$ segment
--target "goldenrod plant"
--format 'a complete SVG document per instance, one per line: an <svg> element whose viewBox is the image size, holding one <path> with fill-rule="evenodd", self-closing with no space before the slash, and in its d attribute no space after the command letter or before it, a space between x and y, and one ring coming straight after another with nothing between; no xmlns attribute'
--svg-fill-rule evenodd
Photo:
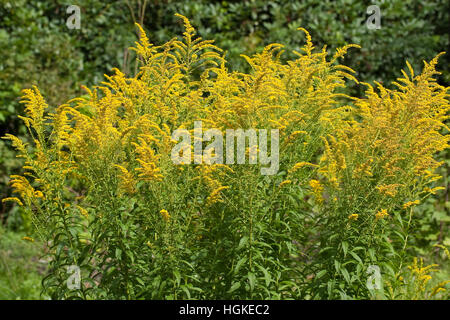
<svg viewBox="0 0 450 320"><path fill-rule="evenodd" d="M308 32L299 28L306 36L306 43L293 61L283 59L283 44L273 43L254 56L241 56L251 67L251 73L229 71L225 53L210 40L201 40L187 18L178 14L185 28L182 39L175 38L160 46L151 43L142 27L138 25L140 39L134 47L141 65L135 77L128 77L118 69L97 87L85 88L87 94L50 109L36 86L24 91L25 116L21 117L33 142L32 148L13 135L6 135L25 162L23 175L11 175L11 185L18 197L6 198L21 205L34 226L34 235L45 243L44 250L50 261L48 274L43 280L45 293L56 299L362 299L390 297L387 286L373 289L367 287L367 269L374 265L379 267L383 282L400 289L399 279L410 271L414 273L416 293L422 292L424 277L432 269L426 269L408 253L408 243L414 235L414 208L440 188L435 185L439 177L434 171L440 166L433 156L448 147L449 136L442 133L449 110L448 89L435 82L437 57L425 63L422 73L416 75L410 65L395 83L398 89L392 91L377 83L375 88L368 84L365 98L350 97L342 93L349 80L358 83L352 69L337 62L351 49L358 49L356 45L341 47L329 58L326 48L316 49ZM196 120L203 123L201 130L258 129L279 130L279 170L273 175L260 174L264 163L248 161L240 164L195 162L189 164L172 162L172 150L178 142L171 134L181 128L193 133ZM75 265L80 271L80 286L68 285L69 272ZM426 298L440 298L446 293L444 284ZM248 145L247 156L251 156L258 146ZM197 157L194 142L187 150Z"/></svg>

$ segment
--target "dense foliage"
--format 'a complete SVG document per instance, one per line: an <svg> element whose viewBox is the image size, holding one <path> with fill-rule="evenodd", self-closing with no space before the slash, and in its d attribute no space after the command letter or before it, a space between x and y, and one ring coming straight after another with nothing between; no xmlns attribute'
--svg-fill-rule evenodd
<svg viewBox="0 0 450 320"><path fill-rule="evenodd" d="M50 262L48 275L43 281L46 292L54 298L147 298L172 299L203 298L224 299L425 298L447 297L446 282L431 285L432 274L437 265L424 266L422 259L413 258L410 246L414 237L415 207L443 187L434 187L439 177L435 170L441 165L433 156L449 147L446 120L449 112L448 88L436 83L438 55L423 65L422 73L416 74L410 63L390 89L377 82L375 87L365 83L365 96L361 98L341 93L351 80L359 84L352 69L337 62L355 45L339 47L330 56L325 48L315 48L308 32L300 27L297 35L306 34L306 43L300 50L284 55L284 44L273 43L251 56L243 55L250 72L230 71L220 48L200 38L185 16L177 15L184 24L183 39L175 38L160 46L152 45L144 30L139 26L140 39L134 48L140 64L136 75L128 76L117 69L99 86L85 89L87 93L54 109L49 107L37 87L23 91L26 116L21 116L32 142L31 148L15 135L6 135L25 162L23 175L12 175L11 185L18 197L6 198L21 205L35 228L37 237L44 241ZM196 120L203 120L203 130L249 128L279 129L280 167L276 175L261 175L261 164L173 164L171 153L175 143L171 133L180 127L191 131ZM67 288L67 266L81 267L82 283L80 289ZM382 286L378 289L367 286L367 271L374 266L381 270ZM249 158L257 146L249 145L247 150ZM203 158L212 158L212 153L204 153Z"/></svg>
<svg viewBox="0 0 450 320"><path fill-rule="evenodd" d="M198 28L199 35L206 39L215 39L217 44L227 52L228 67L233 70L250 71L249 65L240 56L241 52L248 55L263 49L269 43L282 41L286 45L288 57L293 58L290 50L298 50L303 40L295 31L298 26L307 27L320 47L326 43L331 51L348 43L356 43L362 46L360 53L343 62L357 70L357 76L368 82L376 80L389 87L392 78L404 64L406 58L415 69L421 68L422 60L429 60L449 46L448 28L449 22L449 2L445 0L423 1L415 0L373 1L382 8L381 30L370 30L364 25L368 16L366 9L369 4L362 1L330 1L308 0L299 1L263 0L224 1L126 0L109 1L87 0L70 1L54 0L27 1L23 0L0 0L0 134L11 133L25 136L26 129L16 117L23 110L19 102L22 89L37 85L45 96L51 108L63 103L75 95L82 94L80 86L97 84L114 67L120 68L127 76L135 74L136 66L133 53L126 50L137 36L132 22L137 21L149 31L148 36L153 43L165 43L181 31L182 26L174 17L175 11L191 17ZM448 219L448 193L441 192L439 200L427 201L421 233L423 237L422 245L434 241L450 241L442 232ZM6 187L9 175L18 171L22 163L10 152L8 143L0 141L0 182L3 197L10 196L10 189ZM80 5L82 17L81 30L69 30L65 24L69 15L65 9L72 4ZM16 228L26 227L17 207L2 205L1 215L9 215L9 226ZM441 75L439 82L444 85L449 85L449 54L441 57ZM346 87L354 94L361 95L363 88L350 82ZM448 177L449 163L443 167L442 176ZM440 156L444 161L449 158L448 151Z"/></svg>

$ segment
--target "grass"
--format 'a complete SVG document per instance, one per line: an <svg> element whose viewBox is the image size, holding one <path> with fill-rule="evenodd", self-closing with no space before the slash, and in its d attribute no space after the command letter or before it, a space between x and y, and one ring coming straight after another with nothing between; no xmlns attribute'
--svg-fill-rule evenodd
<svg viewBox="0 0 450 320"><path fill-rule="evenodd" d="M41 295L41 280L46 268L45 262L40 261L40 245L39 243L22 240L24 233L9 231L0 225L0 300L13 300L20 299L33 300L46 298Z"/></svg>

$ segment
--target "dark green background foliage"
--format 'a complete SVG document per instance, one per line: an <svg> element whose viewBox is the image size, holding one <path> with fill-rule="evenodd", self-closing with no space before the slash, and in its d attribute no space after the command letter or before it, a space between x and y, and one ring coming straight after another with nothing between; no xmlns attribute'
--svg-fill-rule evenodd
<svg viewBox="0 0 450 320"><path fill-rule="evenodd" d="M154 33L153 39L158 42L168 40L180 27L172 13L178 11L190 18L202 37L214 39L219 46L228 51L234 68L244 68L245 62L238 57L242 53L252 53L266 45L275 42L284 44L290 49L298 49L304 40L303 34L295 30L300 26L305 27L311 34L314 42L321 48L325 43L331 49L350 43L361 44L361 53L350 55L346 64L357 70L359 78L365 81L379 80L388 83L397 75L407 59L416 67L421 67L422 61L429 59L440 51L449 49L449 2L445 0L429 1L406 0L396 1L357 1L351 0L331 1L327 0L281 1L256 1L158 1L147 10L153 13L145 18L146 27ZM367 7L372 4L380 5L381 13L381 30L370 30L366 27ZM450 60L447 55L446 62L442 61L442 66L446 72L445 79L448 84L450 77L448 64Z"/></svg>
<svg viewBox="0 0 450 320"><path fill-rule="evenodd" d="M286 45L286 57L290 57L290 50L297 49L305 43L304 34L296 29L301 26L308 30L319 49L325 44L331 50L349 43L359 44L363 49L351 51L343 63L357 71L356 78L366 82L379 81L387 85L398 77L407 59L419 72L423 60L429 61L442 50L448 52L440 61L438 69L443 73L438 81L445 85L450 85L450 0L421 1L417 0L366 1L350 0L305 0L301 1L263 0L216 1L130 0L105 1L95 0L0 0L0 136L6 133L23 134L26 130L16 116L23 110L19 102L22 89L37 85L52 108L82 93L80 86L98 84L102 81L104 73L110 73L112 67L118 67L130 75L134 74L136 67L133 54L127 50L138 39L134 21L141 23L147 31L151 41L158 45L182 33L183 26L173 14L177 12L187 16L203 39L214 39L216 44L227 52L228 68L235 70L248 70L248 66L240 54L250 55L261 50L265 45L275 42ZM439 155L446 162L441 170L444 178L437 183L448 187L441 192L438 199L431 199L419 208L420 221L417 225L416 242L418 254L424 254L428 245L436 242L450 245L450 239L445 237L449 218L449 151ZM8 176L18 170L20 163L5 141L0 141L0 181L1 199L12 192L7 187ZM0 221L8 221L11 228L18 229L27 226L18 209L10 204L1 204ZM381 30L370 30L366 27L367 7L374 4L381 8ZM71 15L65 11L69 5L78 5L81 9L81 30L69 30L65 21ZM361 94L363 88L354 83L351 94Z"/></svg>

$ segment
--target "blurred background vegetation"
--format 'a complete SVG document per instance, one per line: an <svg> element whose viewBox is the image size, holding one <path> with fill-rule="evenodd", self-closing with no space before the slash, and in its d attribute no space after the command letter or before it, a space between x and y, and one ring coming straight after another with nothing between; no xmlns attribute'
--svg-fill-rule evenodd
<svg viewBox="0 0 450 320"><path fill-rule="evenodd" d="M378 81L387 85L398 77L407 59L418 72L424 60L430 60L441 51L449 52L440 61L438 69L443 72L438 81L444 85L450 85L450 0L421 1L417 0L366 1L356 0L274 0L270 1L256 0L223 1L123 0L109 1L93 0L0 0L0 137L6 133L25 134L25 129L17 117L23 109L19 102L22 89L37 85L52 108L82 93L80 86L97 84L116 66L132 77L136 70L134 55L127 49L138 39L134 21L143 25L153 43L160 44L182 33L182 24L173 14L177 12L188 17L204 39L214 39L217 45L227 51L228 68L235 70L248 71L248 67L239 54L253 54L269 43L277 42L286 45L288 58L292 49L298 49L304 42L304 33L295 30L301 26L306 28L319 48L326 44L330 50L348 43L357 43L363 48L349 54L344 63L357 71L357 78L366 82ZM39 245L21 240L30 230L30 224L17 206L3 202L0 211L0 299L39 298L40 278L46 265L39 261ZM431 246L438 243L450 246L448 231L450 204L449 196L450 182L450 152L446 151L439 155L444 164L441 170L443 177L437 184L447 188L417 208L416 235L413 240L412 250L432 261L440 261L438 251ZM1 198L9 196L11 192L7 185L9 175L18 172L20 163L6 141L0 140L0 182ZM374 4L381 8L381 29L371 30L366 27L367 7ZM65 23L70 14L66 12L68 5L78 5L81 10L81 28L70 30ZM364 87L353 84L350 90L352 94L361 95Z"/></svg>

